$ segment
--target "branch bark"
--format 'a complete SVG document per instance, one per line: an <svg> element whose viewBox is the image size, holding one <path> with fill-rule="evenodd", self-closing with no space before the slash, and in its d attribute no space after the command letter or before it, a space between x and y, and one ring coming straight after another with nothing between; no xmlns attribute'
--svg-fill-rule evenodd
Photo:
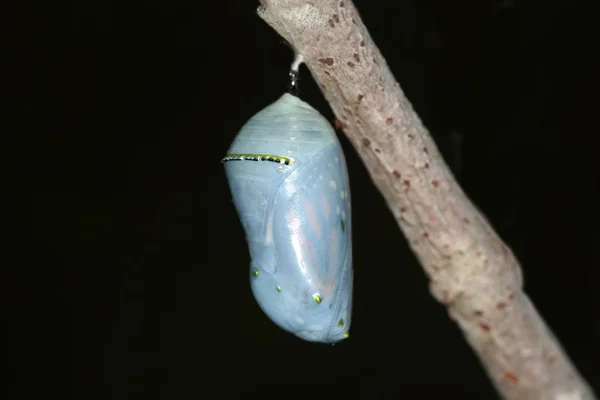
<svg viewBox="0 0 600 400"><path fill-rule="evenodd" d="M403 93L369 34L352 2L348 0L311 1L305 0L261 0L258 14L294 47L295 51L304 57L304 61L333 109L340 125L362 159L371 177L383 196L430 280L430 290L434 297L447 307L450 317L458 324L467 340L480 359L500 395L506 399L587 399L595 399L594 393L578 372L523 290L521 269L514 255L459 187L429 134Z"/></svg>

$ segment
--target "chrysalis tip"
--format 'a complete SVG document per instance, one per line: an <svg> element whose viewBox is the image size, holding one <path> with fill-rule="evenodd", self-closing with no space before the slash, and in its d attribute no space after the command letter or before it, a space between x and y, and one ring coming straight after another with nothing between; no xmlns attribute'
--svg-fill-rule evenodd
<svg viewBox="0 0 600 400"><path fill-rule="evenodd" d="M304 61L302 54L296 53L294 60L292 64L291 69L293 71L298 72L300 66Z"/></svg>
<svg viewBox="0 0 600 400"><path fill-rule="evenodd" d="M304 62L302 54L296 53L294 60L291 66L289 74L288 93L295 96L298 96L299 69L301 64Z"/></svg>

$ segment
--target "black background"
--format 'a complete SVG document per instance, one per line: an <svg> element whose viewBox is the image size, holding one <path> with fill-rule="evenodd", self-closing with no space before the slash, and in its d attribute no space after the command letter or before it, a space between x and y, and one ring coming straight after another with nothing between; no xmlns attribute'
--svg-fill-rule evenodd
<svg viewBox="0 0 600 400"><path fill-rule="evenodd" d="M478 361L443 308L430 297L426 277L348 140L341 134L351 178L354 226L355 291L352 338L333 347L306 343L276 328L260 311L249 290L247 249L220 162L239 127L256 112L279 97L284 89L292 53L282 39L255 14L258 1L146 1L142 3L89 0L68 5L20 3L18 14L3 13L3 36L10 43L4 54L7 131L5 150L18 156L11 168L18 202L13 203L18 226L10 232L15 258L5 264L5 311L8 357L14 376L6 376L21 396L91 399L266 398L308 398L378 399L455 397L465 399L495 398L495 394ZM395 75L466 191L522 262L526 290L585 377L600 391L600 321L598 244L600 220L597 163L597 23L583 1L517 1L507 8L489 1L356 0L356 6ZM300 95L333 122L334 116L305 68ZM458 170L451 132L463 135L462 169Z"/></svg>

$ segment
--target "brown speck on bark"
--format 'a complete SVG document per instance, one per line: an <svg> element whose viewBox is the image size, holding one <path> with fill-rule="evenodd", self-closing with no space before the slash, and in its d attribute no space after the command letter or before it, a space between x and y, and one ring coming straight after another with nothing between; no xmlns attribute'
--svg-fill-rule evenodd
<svg viewBox="0 0 600 400"><path fill-rule="evenodd" d="M329 71L325 71L327 70L323 71L326 75L331 77L331 73L330 75Z"/></svg>
<svg viewBox="0 0 600 400"><path fill-rule="evenodd" d="M371 145L371 141L367 138L363 138L363 143L365 146L369 146Z"/></svg>
<svg viewBox="0 0 600 400"><path fill-rule="evenodd" d="M357 102L358 102L360 103L364 97L364 95L360 94L357 96Z"/></svg>
<svg viewBox="0 0 600 400"><path fill-rule="evenodd" d="M446 290L444 293L443 299L443 303L447 306L451 306L454 304L454 300L450 298L450 296L448 292Z"/></svg>
<svg viewBox="0 0 600 400"><path fill-rule="evenodd" d="M350 68L354 68L355 64L349 61L348 60L347 64Z"/></svg>
<svg viewBox="0 0 600 400"><path fill-rule="evenodd" d="M515 298L515 294L513 293L512 292L509 296L509 300L513 300Z"/></svg>
<svg viewBox="0 0 600 400"><path fill-rule="evenodd" d="M355 24L356 24L356 22L354 18L352 18L352 23Z"/></svg>
<svg viewBox="0 0 600 400"><path fill-rule="evenodd" d="M439 181L435 180L434 181L433 179L432 184L434 187L438 187L439 185Z"/></svg>
<svg viewBox="0 0 600 400"><path fill-rule="evenodd" d="M338 129L342 129L342 130L346 128L347 126L347 124L343 121L338 118L336 118L335 123L335 128Z"/></svg>
<svg viewBox="0 0 600 400"><path fill-rule="evenodd" d="M496 306L497 309L502 310L506 308L507 304L504 302L499 302Z"/></svg>
<svg viewBox="0 0 600 400"><path fill-rule="evenodd" d="M360 58L358 54L356 53L353 54L354 59L357 63L360 62Z"/></svg>
<svg viewBox="0 0 600 400"><path fill-rule="evenodd" d="M393 177L394 175L395 179L400 179L401 177L401 173L400 173L396 170L393 171Z"/></svg>
<svg viewBox="0 0 600 400"><path fill-rule="evenodd" d="M426 232L425 231L422 235L424 239L427 239L429 236L430 235Z"/></svg>
<svg viewBox="0 0 600 400"><path fill-rule="evenodd" d="M363 124L362 120L358 119L356 121L357 125L362 126Z"/></svg>
<svg viewBox="0 0 600 400"><path fill-rule="evenodd" d="M407 189L410 187L410 181L408 180L404 180L404 182L403 182Z"/></svg>
<svg viewBox="0 0 600 400"><path fill-rule="evenodd" d="M483 322L479 322L478 324L481 329L486 332L489 332L491 329L491 327L487 324Z"/></svg>
<svg viewBox="0 0 600 400"><path fill-rule="evenodd" d="M337 14L333 14L333 20L336 22L334 23L339 23L339 18Z"/></svg>
<svg viewBox="0 0 600 400"><path fill-rule="evenodd" d="M424 169L429 169L429 163L425 163L424 167L426 168Z"/></svg>
<svg viewBox="0 0 600 400"><path fill-rule="evenodd" d="M339 7L342 8L345 6L343 1L342 0L339 4Z"/></svg>
<svg viewBox="0 0 600 400"><path fill-rule="evenodd" d="M364 40L361 40L360 45L362 47L366 46L365 45L365 44Z"/></svg>
<svg viewBox="0 0 600 400"><path fill-rule="evenodd" d="M330 27L334 28L335 25L333 20L331 19L328 20Z"/></svg>
<svg viewBox="0 0 600 400"><path fill-rule="evenodd" d="M407 135L410 140L414 139L414 135L409 133L408 135Z"/></svg>
<svg viewBox="0 0 600 400"><path fill-rule="evenodd" d="M400 210L401 213L403 213L407 211L407 208L405 207L401 207Z"/></svg>
<svg viewBox="0 0 600 400"><path fill-rule="evenodd" d="M318 61L329 66L333 66L334 65L334 61L333 58L329 57L325 58L322 58L318 59Z"/></svg>
<svg viewBox="0 0 600 400"><path fill-rule="evenodd" d="M379 148L375 148L374 150L376 153L380 153L380 149Z"/></svg>
<svg viewBox="0 0 600 400"><path fill-rule="evenodd" d="M392 125L393 123L393 118L389 117L386 120L386 124L388 125Z"/></svg>
<svg viewBox="0 0 600 400"><path fill-rule="evenodd" d="M378 64L377 60L373 57L372 59L373 63Z"/></svg>
<svg viewBox="0 0 600 400"><path fill-rule="evenodd" d="M428 154L428 150L427 147L423 147L423 152L427 154Z"/></svg>
<svg viewBox="0 0 600 400"><path fill-rule="evenodd" d="M507 381L514 383L518 383L519 380L517 376L514 374L510 372L504 372L503 378Z"/></svg>
<svg viewBox="0 0 600 400"><path fill-rule="evenodd" d="M475 310L474 313L475 316L479 317L483 316L484 312L483 314L483 311L479 310Z"/></svg>
<svg viewBox="0 0 600 400"><path fill-rule="evenodd" d="M464 216L463 221L465 224L469 224L470 222L470 221L466 216L465 218Z"/></svg>

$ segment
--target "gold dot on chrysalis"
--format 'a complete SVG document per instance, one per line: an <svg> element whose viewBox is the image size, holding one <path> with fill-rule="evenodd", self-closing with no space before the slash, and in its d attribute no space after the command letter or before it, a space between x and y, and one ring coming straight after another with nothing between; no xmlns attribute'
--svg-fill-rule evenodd
<svg viewBox="0 0 600 400"><path fill-rule="evenodd" d="M343 318L339 320L337 324L338 327L340 327L344 326L344 320Z"/></svg>
<svg viewBox="0 0 600 400"><path fill-rule="evenodd" d="M278 284L276 287L276 292L279 293L281 292L281 288Z"/></svg>
<svg viewBox="0 0 600 400"><path fill-rule="evenodd" d="M313 296L313 300L318 304L320 304L321 303L323 299L321 295L319 293L315 293Z"/></svg>
<svg viewBox="0 0 600 400"><path fill-rule="evenodd" d="M258 277L260 272L259 272L258 268L254 268L252 272L252 273L254 277Z"/></svg>
<svg viewBox="0 0 600 400"><path fill-rule="evenodd" d="M344 339L350 338L348 337L350 336L349 332L345 332L347 333L344 333Z"/></svg>

